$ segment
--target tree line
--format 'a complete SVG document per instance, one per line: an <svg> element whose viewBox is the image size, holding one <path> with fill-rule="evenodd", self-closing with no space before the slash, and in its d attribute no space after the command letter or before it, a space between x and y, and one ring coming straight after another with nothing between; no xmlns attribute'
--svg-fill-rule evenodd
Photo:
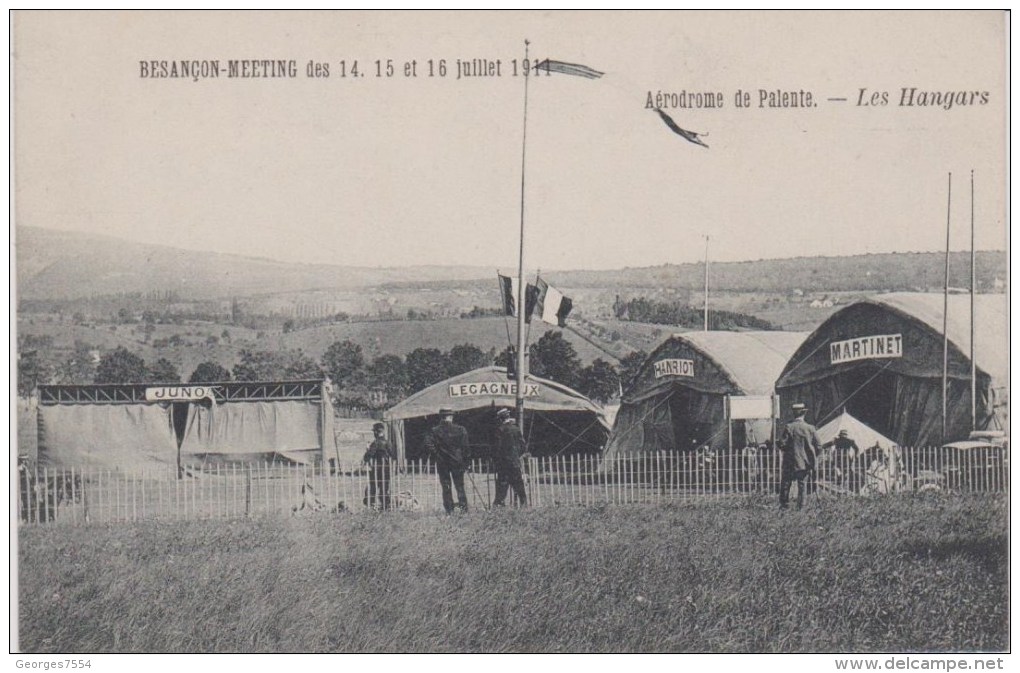
<svg viewBox="0 0 1020 673"><path fill-rule="evenodd" d="M485 351L471 344L456 345L445 351L435 348L419 347L404 355L384 354L369 359L360 345L348 339L332 343L318 360L300 350L274 350L242 349L234 366L230 368L212 360L200 362L185 380L173 362L161 357L148 362L141 356L122 346L100 353L88 344L77 342L70 355L56 366L50 366L40 352L46 343L23 343L19 350L18 373L18 393L27 397L39 384L200 383L246 381L320 379L327 375L334 384L335 404L349 408L376 409L395 404L410 395L445 379L493 364L513 369L517 363L510 347L498 354L492 349ZM552 380L572 388L594 400L605 403L613 399L634 375L648 354L636 350L615 366L601 358L584 367L574 348L559 332L549 331L529 347L528 366L532 375Z"/></svg>
<svg viewBox="0 0 1020 673"><path fill-rule="evenodd" d="M636 322L671 325L690 328L701 328L704 324L704 316L703 309L674 302L663 302L649 299L642 296L625 301L617 300L614 304L614 313L618 319ZM772 323L749 314L720 310L709 310L709 329L714 330L754 329L761 330L773 330L777 329Z"/></svg>

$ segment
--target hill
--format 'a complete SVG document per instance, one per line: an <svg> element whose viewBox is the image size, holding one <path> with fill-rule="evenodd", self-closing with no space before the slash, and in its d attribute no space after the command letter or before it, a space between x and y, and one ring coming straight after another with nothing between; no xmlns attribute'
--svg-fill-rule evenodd
<svg viewBox="0 0 1020 673"><path fill-rule="evenodd" d="M920 291L939 289L944 285L945 258L942 252L894 252L837 257L805 257L710 264L710 286L714 291L788 293L798 290L845 292ZM609 285L632 288L682 287L697 291L704 287L704 263L623 269L615 271L572 271L547 273L549 281L567 287L602 287ZM1005 281L1007 274L1007 254L1003 251L978 251L976 263L979 292L996 290L996 280ZM950 286L970 287L970 252L953 252L950 256Z"/></svg>
<svg viewBox="0 0 1020 673"><path fill-rule="evenodd" d="M385 291L404 290L408 293L471 290L483 284L497 302L492 268L477 266L358 267L292 263L220 253L191 251L165 246L141 244L111 237L18 226L16 248L19 300L62 300L131 293L174 292L187 300L309 293L324 290L349 291L361 288L379 288ZM713 291L787 293L795 291L867 292L942 288L945 259L941 253L885 253L840 257L810 257L711 264L710 283ZM681 288L699 293L704 281L704 264L684 264L602 271L549 271L542 275L558 287L607 295L611 304L613 292L654 288ZM978 290L998 290L1007 277L1007 255L1003 250L977 253ZM969 286L969 253L959 252L951 254L950 283L961 288Z"/></svg>
<svg viewBox="0 0 1020 673"><path fill-rule="evenodd" d="M384 268L297 264L214 252L191 251L166 246L142 244L112 237L20 226L16 230L16 256L19 299L73 299L101 295L174 291L191 300L281 292L307 291L319 288L352 288L411 281L446 281L491 276L491 270L485 267L456 267L422 266L399 268Z"/></svg>
<svg viewBox="0 0 1020 673"><path fill-rule="evenodd" d="M300 349L318 359L332 342L349 339L362 346L369 357L386 354L403 355L419 347L447 350L455 345L467 343L486 351L493 348L497 353L508 347L507 330L502 317L487 317L471 319L446 319L423 321L377 321L325 326L307 329L281 335L278 341L283 348ZM587 364L596 358L610 359L604 351L594 346L571 329L563 329L563 336L574 347L582 361ZM533 344L548 331L559 331L556 327L537 322L531 327L529 343ZM620 357L634 348L622 347ZM515 335L515 325L510 324L510 334Z"/></svg>

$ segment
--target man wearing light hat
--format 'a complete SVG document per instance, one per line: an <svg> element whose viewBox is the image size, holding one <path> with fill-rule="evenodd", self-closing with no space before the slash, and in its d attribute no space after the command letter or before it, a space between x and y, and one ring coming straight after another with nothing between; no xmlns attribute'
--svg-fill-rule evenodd
<svg viewBox="0 0 1020 673"><path fill-rule="evenodd" d="M469 447L467 429L453 422L453 408L445 407L438 410L442 420L429 431L425 438L425 449L436 460L437 472L441 486L444 509L449 514L454 511L452 488L456 488L459 508L466 513L468 506L464 482L465 466Z"/></svg>
<svg viewBox="0 0 1020 673"><path fill-rule="evenodd" d="M492 463L496 473L496 482L493 506L503 506L509 488L513 488L515 501L521 506L525 506L527 502L520 461L522 456L527 450L521 430L516 424L513 414L510 410L504 408L497 411L497 421L498 425Z"/></svg>
<svg viewBox="0 0 1020 673"><path fill-rule="evenodd" d="M787 424L780 442L780 448L782 452L782 468L779 499L780 509L788 509L790 489L794 480L798 482L798 491L797 506L799 510L803 507L807 481L815 466L817 452L821 450L821 444L815 427L806 422L807 406L801 403L791 405L796 419Z"/></svg>

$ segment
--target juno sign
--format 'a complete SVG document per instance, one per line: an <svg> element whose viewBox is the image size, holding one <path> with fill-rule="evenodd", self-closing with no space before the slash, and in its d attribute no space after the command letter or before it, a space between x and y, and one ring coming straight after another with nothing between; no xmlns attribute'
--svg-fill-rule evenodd
<svg viewBox="0 0 1020 673"><path fill-rule="evenodd" d="M214 387L210 386L200 386L163 386L146 388L145 393L145 397L146 401L186 401L199 400L207 398L214 399Z"/></svg>

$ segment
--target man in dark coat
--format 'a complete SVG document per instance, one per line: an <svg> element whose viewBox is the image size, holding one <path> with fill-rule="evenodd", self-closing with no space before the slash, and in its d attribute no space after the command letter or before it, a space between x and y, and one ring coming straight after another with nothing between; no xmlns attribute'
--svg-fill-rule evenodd
<svg viewBox="0 0 1020 673"><path fill-rule="evenodd" d="M821 444L815 427L807 423L805 417L807 410L805 405L797 403L792 408L796 418L786 426L780 444L782 455L781 477L779 503L781 510L788 507L790 487L795 479L798 484L798 497L797 502L798 510L803 507L807 481L815 465L817 452L821 450Z"/></svg>
<svg viewBox="0 0 1020 673"><path fill-rule="evenodd" d="M493 506L503 506L509 488L513 489L516 502L521 506L526 506L527 500L521 468L521 458L526 452L525 442L521 430L516 424L512 412L507 409L500 409L497 413L497 423L496 438L493 456L493 464L496 474L496 482Z"/></svg>
<svg viewBox="0 0 1020 673"><path fill-rule="evenodd" d="M467 429L453 422L453 410L449 408L441 408L440 413L442 420L428 432L425 438L425 448L436 462L438 476L440 481L444 508L449 515L454 509L452 490L456 488L459 508L466 513L468 506L464 482L464 475L469 445Z"/></svg>
<svg viewBox="0 0 1020 673"><path fill-rule="evenodd" d="M377 500L381 509L387 509L391 506L390 489L391 465L396 457L389 443L385 437L385 424L376 422L373 427L374 440L368 448L363 458L363 463L369 466L369 482L368 493L365 504L370 507L374 507Z"/></svg>
<svg viewBox="0 0 1020 673"><path fill-rule="evenodd" d="M854 439L850 438L847 430L841 429L837 437L831 443L834 449L833 459L835 463L837 474L845 487L855 490L858 486L858 477L855 465L861 452Z"/></svg>

